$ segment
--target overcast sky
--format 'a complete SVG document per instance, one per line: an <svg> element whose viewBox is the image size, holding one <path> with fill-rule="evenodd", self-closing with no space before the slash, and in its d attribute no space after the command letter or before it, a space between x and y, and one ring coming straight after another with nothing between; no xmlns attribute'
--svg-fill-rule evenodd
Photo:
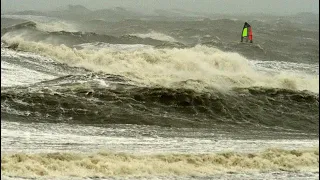
<svg viewBox="0 0 320 180"><path fill-rule="evenodd" d="M5 12L15 10L52 10L70 4L79 4L91 9L101 9L115 7L122 7L129 8L141 11L150 12L154 9L169 9L178 8L188 10L215 13L253 13L282 14L289 14L301 12L311 12L319 14L319 0L1 0L1 12Z"/></svg>

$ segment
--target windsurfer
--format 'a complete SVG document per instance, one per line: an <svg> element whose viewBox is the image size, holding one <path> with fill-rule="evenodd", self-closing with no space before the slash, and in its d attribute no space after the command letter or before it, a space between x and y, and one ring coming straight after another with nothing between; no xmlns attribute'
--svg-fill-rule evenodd
<svg viewBox="0 0 320 180"><path fill-rule="evenodd" d="M241 38L241 42L243 42L243 39L246 38L246 42L248 42L249 39L251 44L253 41L253 37L251 25L246 22L245 21L243 28Z"/></svg>

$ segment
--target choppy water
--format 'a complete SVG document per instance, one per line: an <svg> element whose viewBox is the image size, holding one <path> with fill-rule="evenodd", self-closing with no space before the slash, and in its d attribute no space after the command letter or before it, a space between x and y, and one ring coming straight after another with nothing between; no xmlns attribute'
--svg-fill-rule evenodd
<svg viewBox="0 0 320 180"><path fill-rule="evenodd" d="M243 20L217 19L192 19L164 21L160 18L115 21L88 19L81 21L73 15L63 20L50 12L52 17L28 15L2 15L1 46L1 158L2 178L9 179L29 178L48 179L234 179L316 179L319 175L319 144L318 140L319 120L319 30L308 20L309 29L288 17L279 17L276 24L269 23L275 19L253 19L254 44L238 43Z"/></svg>

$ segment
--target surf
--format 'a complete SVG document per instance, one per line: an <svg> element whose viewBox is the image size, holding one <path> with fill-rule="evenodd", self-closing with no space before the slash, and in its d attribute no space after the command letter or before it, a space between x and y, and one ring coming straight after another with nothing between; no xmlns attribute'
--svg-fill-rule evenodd
<svg viewBox="0 0 320 180"><path fill-rule="evenodd" d="M28 154L21 153L11 154L2 154L1 161L2 175L7 176L30 177L63 177L67 176L82 177L99 176L97 177L116 176L128 177L137 176L173 175L184 176L205 176L224 173L247 172L289 171L290 172L307 170L313 172L318 172L319 165L318 161L319 149L292 150L274 149L269 149L256 153L247 153L225 152L213 154L174 154L172 153L164 154L144 155L120 153L101 152L88 154L70 153L50 153Z"/></svg>

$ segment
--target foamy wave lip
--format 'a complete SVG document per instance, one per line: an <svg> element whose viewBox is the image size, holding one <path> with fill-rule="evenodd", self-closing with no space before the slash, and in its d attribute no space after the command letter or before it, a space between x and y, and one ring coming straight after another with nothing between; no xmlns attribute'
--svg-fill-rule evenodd
<svg viewBox="0 0 320 180"><path fill-rule="evenodd" d="M307 150L295 150L269 149L259 153L255 153L243 154L235 152L228 152L216 154L167 154L145 155L136 155L121 153L117 154L113 153L103 152L88 154L66 153L53 153L31 154L2 154L1 159L1 163L2 175L9 176L29 177L40 176L50 177L69 176L77 177L100 176L130 176L153 175L211 175L219 173L234 172L250 172L281 171L298 171L319 172L319 150L316 148Z"/></svg>
<svg viewBox="0 0 320 180"><path fill-rule="evenodd" d="M149 32L151 33L142 34L142 33L135 34L131 34L129 35L136 36L142 38L149 38L157 40L172 42L178 42L177 40L170 36L160 33L153 31Z"/></svg>
<svg viewBox="0 0 320 180"><path fill-rule="evenodd" d="M199 45L191 48L177 49L179 48L167 49L143 48L132 51L125 51L112 48L103 48L98 50L86 49L77 50L63 45L57 46L49 44L26 41L18 37L11 37L9 33L1 37L9 43L15 43L19 44L19 49L36 53L49 57L73 67L82 67L93 71L121 75L140 83L171 88L190 88L199 91L214 88L224 92L236 87L243 88L256 86L270 88L281 88L295 90L306 90L319 93L319 75L305 75L305 73L289 72L284 72L280 70L272 74L263 72L256 69L249 60L237 53L225 52L217 49ZM197 83L185 84L178 83L190 80Z"/></svg>
<svg viewBox="0 0 320 180"><path fill-rule="evenodd" d="M72 47L83 49L85 48L86 49L96 50L108 48L108 49L117 50L136 50L148 48L152 48L154 46L149 45L139 44L113 44L98 42L94 43L85 43L77 45L75 45Z"/></svg>

